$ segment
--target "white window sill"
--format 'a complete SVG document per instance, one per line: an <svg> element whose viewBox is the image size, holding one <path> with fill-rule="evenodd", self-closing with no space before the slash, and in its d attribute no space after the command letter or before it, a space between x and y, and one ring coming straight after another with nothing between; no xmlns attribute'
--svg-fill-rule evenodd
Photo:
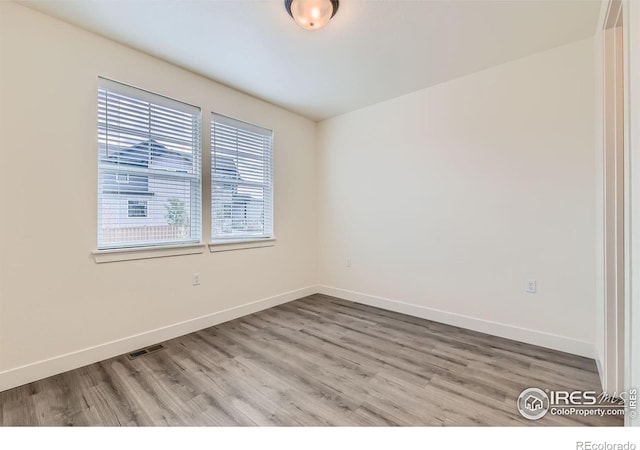
<svg viewBox="0 0 640 450"><path fill-rule="evenodd" d="M219 252L239 250L245 249L269 247L275 246L276 240L275 238L270 238L268 239L245 240L235 241L223 241L213 242L209 243L209 248L210 252Z"/></svg>
<svg viewBox="0 0 640 450"><path fill-rule="evenodd" d="M205 244L187 244L185 245L129 248L117 249L97 250L92 252L96 263L106 263L122 261L157 258L196 254L201 254L204 252Z"/></svg>

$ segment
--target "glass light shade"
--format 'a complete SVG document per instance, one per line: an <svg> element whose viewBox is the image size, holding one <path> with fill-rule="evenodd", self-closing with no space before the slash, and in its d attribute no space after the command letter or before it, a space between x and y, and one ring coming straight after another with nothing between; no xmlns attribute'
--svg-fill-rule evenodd
<svg viewBox="0 0 640 450"><path fill-rule="evenodd" d="M331 18L334 12L331 0L293 0L291 3L291 13L296 23L301 27L307 30L316 30L325 26Z"/></svg>

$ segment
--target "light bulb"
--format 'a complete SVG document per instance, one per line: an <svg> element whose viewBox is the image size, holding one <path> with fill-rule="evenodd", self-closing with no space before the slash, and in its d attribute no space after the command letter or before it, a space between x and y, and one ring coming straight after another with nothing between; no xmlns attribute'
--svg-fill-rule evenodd
<svg viewBox="0 0 640 450"><path fill-rule="evenodd" d="M334 5L331 0L292 0L290 8L292 17L298 25L307 30L316 30L325 26L329 21L334 13Z"/></svg>

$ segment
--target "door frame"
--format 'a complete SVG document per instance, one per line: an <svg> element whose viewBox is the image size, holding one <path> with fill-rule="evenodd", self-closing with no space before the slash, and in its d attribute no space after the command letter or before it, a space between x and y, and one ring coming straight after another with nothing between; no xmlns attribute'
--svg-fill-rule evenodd
<svg viewBox="0 0 640 450"><path fill-rule="evenodd" d="M625 390L640 389L640 38L640 3L636 1L624 0L624 41L626 45L625 58L625 115L626 143L625 147L626 179L625 187L626 205L625 223L627 230L625 237L626 262L625 281L625 377ZM640 417L636 414L626 414L625 425L640 426Z"/></svg>
<svg viewBox="0 0 640 450"><path fill-rule="evenodd" d="M624 39L625 28L624 23L625 13L622 0L608 0L601 28L602 100L602 139L601 184L602 192L601 215L602 275L600 295L602 299L598 304L602 330L600 338L605 341L601 344L600 366L603 388L609 395L618 396L624 389L625 298L627 257L628 253L625 249L627 227L625 218L627 193L625 187L627 176L626 138L625 83L626 77L624 72L626 65L624 58L626 47Z"/></svg>

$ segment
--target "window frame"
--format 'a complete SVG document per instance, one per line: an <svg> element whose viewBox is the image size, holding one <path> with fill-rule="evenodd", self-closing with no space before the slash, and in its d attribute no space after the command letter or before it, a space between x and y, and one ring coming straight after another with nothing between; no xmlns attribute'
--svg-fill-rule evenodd
<svg viewBox="0 0 640 450"><path fill-rule="evenodd" d="M107 123L98 121L97 187L98 191L97 212L97 250L93 252L96 262L110 262L117 259L112 255L125 255L129 252L153 250L149 257L169 255L201 253L204 248L203 239L203 139L202 108L182 101L98 76L97 97L98 118L102 117L100 110L102 102L101 91L111 92L118 95L122 95L157 107L181 112L192 116L193 124L193 150L191 154L193 170L187 171L176 170L155 174L151 167L144 170L137 168L122 170L118 167L111 167L110 163L102 161L99 136L108 128ZM189 225L190 235L188 239L181 240L168 238L167 240L155 242L151 241L106 243L102 241L103 205L102 196L109 193L102 192L105 173L115 171L114 185L128 185L131 180L131 175L152 177L155 175L164 180L174 179L184 183L189 183ZM129 205L131 198L126 200L126 219L136 221L148 220L150 213L148 200L140 199L147 203L146 217L130 216ZM121 260L141 258L137 256L125 257ZM126 181L120 179L126 175ZM180 253L180 249L185 249L184 253ZM99 255L111 255L105 258ZM153 136L150 130L149 139ZM164 248L168 252L161 252Z"/></svg>
<svg viewBox="0 0 640 450"><path fill-rule="evenodd" d="M210 176L211 184L209 188L211 199L210 206L211 210L209 216L211 226L209 247L211 252L264 247L269 247L275 245L276 240L275 236L274 169L275 152L274 139L275 134L273 130L256 124L215 112L211 112L209 120L210 124L210 134L209 139L210 149ZM214 172L216 168L216 160L214 138L216 118L229 126L241 126L244 132L254 132L268 138L269 142L268 148L266 174L266 181L263 186L263 207L268 204L268 213L262 221L263 229L268 227L268 234L266 230L262 235L230 235L224 238L214 235L215 229L215 221L214 214L216 210L214 190L216 179ZM219 185L231 184L238 186L246 184L238 179L218 180ZM221 214L225 214L230 205L233 211L233 205L223 204L220 209ZM246 185L252 185L249 181Z"/></svg>

